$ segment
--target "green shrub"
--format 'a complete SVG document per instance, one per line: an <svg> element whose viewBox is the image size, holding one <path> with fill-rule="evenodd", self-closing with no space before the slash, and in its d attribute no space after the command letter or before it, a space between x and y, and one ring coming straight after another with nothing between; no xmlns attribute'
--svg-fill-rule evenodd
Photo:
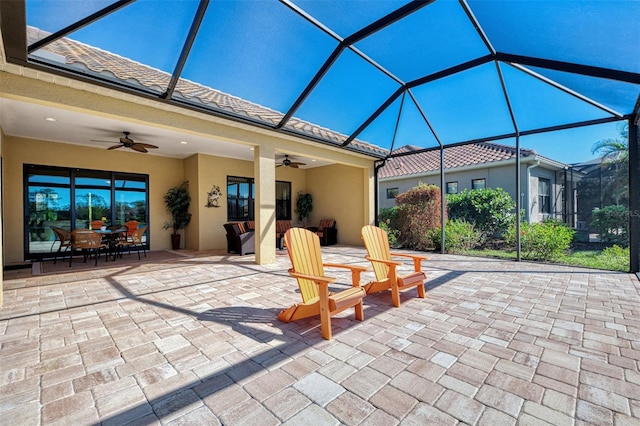
<svg viewBox="0 0 640 426"><path fill-rule="evenodd" d="M418 186L406 192L396 196L397 220L399 233L398 237L398 241L402 247L417 250L427 250L431 248L431 242L428 234L429 230L433 229L440 226L441 210L441 196L440 189L434 185L419 184Z"/></svg>
<svg viewBox="0 0 640 426"><path fill-rule="evenodd" d="M465 253L474 248L480 243L480 232L476 230L473 224L463 220L448 220L445 226L445 249L447 253ZM441 248L441 228L437 228L429 231L429 236L437 251Z"/></svg>
<svg viewBox="0 0 640 426"><path fill-rule="evenodd" d="M515 202L507 192L500 188L487 188L476 190L465 190L458 194L450 194L447 196L448 216L452 219L460 219L474 224L476 229L480 231L482 239L499 236L508 229L514 215Z"/></svg>
<svg viewBox="0 0 640 426"><path fill-rule="evenodd" d="M617 244L626 247L629 243L629 211L627 207L620 205L607 206L602 209L592 211L592 219L591 226L597 230L601 241L612 244Z"/></svg>
<svg viewBox="0 0 640 426"><path fill-rule="evenodd" d="M612 247L608 247L602 250L602 255L605 256L615 258L623 258L629 261L630 255L630 248L624 248L614 244Z"/></svg>
<svg viewBox="0 0 640 426"><path fill-rule="evenodd" d="M557 220L550 219L540 223L521 223L520 229L521 237L521 255L523 259L536 260L551 260L559 258L569 247L572 241L575 231L569 228L561 222ZM505 241L510 247L515 247L516 243L516 228L514 223L508 230L505 235Z"/></svg>
<svg viewBox="0 0 640 426"><path fill-rule="evenodd" d="M389 208L382 208L378 216L378 221L379 227L387 232L389 241L389 245L392 247L399 247L398 237L400 233L398 229L398 218L397 220L398 212L396 206Z"/></svg>

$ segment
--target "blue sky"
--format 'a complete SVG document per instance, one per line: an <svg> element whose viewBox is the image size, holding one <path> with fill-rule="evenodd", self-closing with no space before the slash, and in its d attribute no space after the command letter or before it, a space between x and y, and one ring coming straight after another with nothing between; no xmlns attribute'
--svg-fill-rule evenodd
<svg viewBox="0 0 640 426"><path fill-rule="evenodd" d="M287 110L337 44L332 37L314 27L276 0L211 1L182 77L283 112ZM467 1L497 51L541 57L640 72L637 48L640 43L640 1ZM440 0L359 42L355 47L406 82L489 53L457 1ZM95 46L168 72L172 72L199 2L192 0L140 0L72 34L70 38ZM448 143L514 132L495 64L489 63L411 90L442 141ZM343 52L295 116L349 135L400 86L349 50ZM606 112L587 104L508 65L499 64L519 128L525 130L611 116ZM334 1L302 0L294 2L343 38L405 3L404 1ZM618 125L610 124L523 137L520 144L552 159L572 164L592 158L591 149L596 140L618 137ZM429 148L436 144L414 103L407 97L399 115L400 98L359 137L390 149L397 118L401 117L394 148L408 143ZM630 113L640 90L637 86L534 68L538 72L621 113ZM109 1L27 0L27 24L53 32L104 7Z"/></svg>

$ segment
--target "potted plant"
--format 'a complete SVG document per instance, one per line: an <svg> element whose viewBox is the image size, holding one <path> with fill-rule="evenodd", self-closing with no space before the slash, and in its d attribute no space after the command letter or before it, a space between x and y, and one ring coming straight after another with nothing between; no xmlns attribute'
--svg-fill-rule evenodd
<svg viewBox="0 0 640 426"><path fill-rule="evenodd" d="M306 228L307 221L313 208L313 204L312 195L308 193L298 192L297 197L297 208L294 212L298 214L300 220L305 228Z"/></svg>
<svg viewBox="0 0 640 426"><path fill-rule="evenodd" d="M189 211L191 200L188 190L188 181L185 181L180 185L169 189L164 196L164 199L167 209L171 214L172 220L164 224L163 229L173 229L172 236L172 247L175 251L180 248L180 235L178 231L186 226L190 222L192 215Z"/></svg>

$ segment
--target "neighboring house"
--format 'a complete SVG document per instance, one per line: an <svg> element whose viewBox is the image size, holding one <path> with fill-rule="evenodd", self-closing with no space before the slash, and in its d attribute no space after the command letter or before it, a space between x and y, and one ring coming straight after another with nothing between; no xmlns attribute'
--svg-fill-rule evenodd
<svg viewBox="0 0 640 426"><path fill-rule="evenodd" d="M550 217L559 219L572 226L576 224L575 209L576 204L575 191L575 183L579 177L577 173L569 173L569 165L538 155L534 150L521 148L521 206L529 222L538 222ZM445 192L448 194L461 192L466 189L502 188L516 201L516 147L492 143L475 143L469 145L444 148L445 178ZM390 158L379 171L379 208L386 208L395 206L395 196L416 186L420 183L440 185L440 150L432 150ZM393 154L406 154L421 148L407 145L395 150Z"/></svg>

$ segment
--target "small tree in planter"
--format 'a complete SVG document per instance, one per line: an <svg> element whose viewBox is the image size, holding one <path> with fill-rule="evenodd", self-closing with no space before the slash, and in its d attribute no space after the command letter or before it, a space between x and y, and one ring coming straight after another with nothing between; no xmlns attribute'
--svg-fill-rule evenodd
<svg viewBox="0 0 640 426"><path fill-rule="evenodd" d="M188 190L188 181L185 181L180 185L169 189L165 195L164 199L167 209L171 214L172 220L163 224L163 229L173 229L172 236L172 248L175 250L180 248L180 235L178 231L186 226L190 222L192 215L189 211L191 200Z"/></svg>
<svg viewBox="0 0 640 426"><path fill-rule="evenodd" d="M303 225L303 227L306 227L308 219L313 208L313 204L312 195L308 193L298 192L297 197L297 208L294 212L298 214L299 218Z"/></svg>

